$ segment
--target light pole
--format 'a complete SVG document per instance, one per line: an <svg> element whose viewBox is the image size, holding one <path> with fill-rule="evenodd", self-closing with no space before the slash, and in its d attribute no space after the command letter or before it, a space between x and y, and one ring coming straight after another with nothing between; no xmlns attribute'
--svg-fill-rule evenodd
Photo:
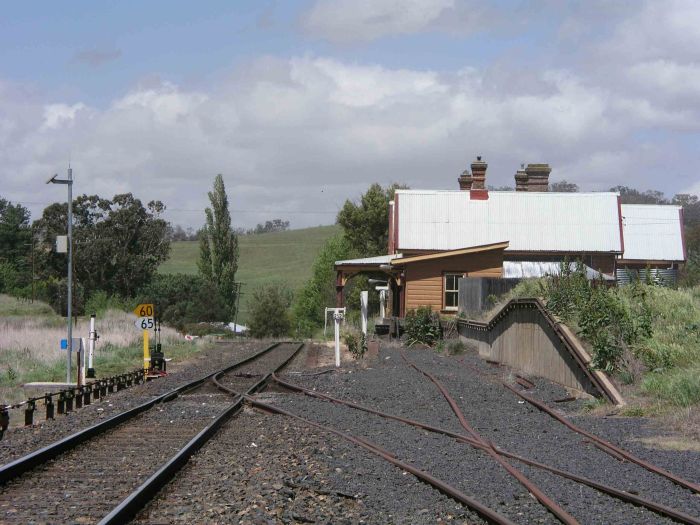
<svg viewBox="0 0 700 525"><path fill-rule="evenodd" d="M68 179L59 179L57 174L47 181L47 184L51 183L56 184L63 184L67 185L68 198L67 241L68 246L67 287L67 377L67 383L71 383L71 372L72 348L73 344L72 335L72 186L73 182L72 173L72 168L68 167Z"/></svg>

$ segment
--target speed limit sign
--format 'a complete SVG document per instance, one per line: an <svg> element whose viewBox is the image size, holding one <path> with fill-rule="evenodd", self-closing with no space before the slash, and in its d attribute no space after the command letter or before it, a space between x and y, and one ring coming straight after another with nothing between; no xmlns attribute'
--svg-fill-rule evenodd
<svg viewBox="0 0 700 525"><path fill-rule="evenodd" d="M139 329L146 330L153 329L155 326L154 317L139 317L134 323L135 327Z"/></svg>
<svg viewBox="0 0 700 525"><path fill-rule="evenodd" d="M139 304L133 311L134 314L139 317L153 317L155 313L154 306L153 304Z"/></svg>

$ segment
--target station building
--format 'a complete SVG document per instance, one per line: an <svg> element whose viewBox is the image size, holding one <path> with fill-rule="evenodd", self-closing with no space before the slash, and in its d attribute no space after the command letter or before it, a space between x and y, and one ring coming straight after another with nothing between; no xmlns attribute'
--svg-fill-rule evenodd
<svg viewBox="0 0 700 525"><path fill-rule="evenodd" d="M557 272L564 261L582 261L589 277L625 283L641 271L650 271L653 277L673 283L679 267L686 259L683 231L682 207L670 205L623 205L617 192L576 193L548 192L550 169L548 164L530 164L515 173L515 191L493 191L486 188L487 163L477 157L470 169L459 175L459 190L397 190L390 206L388 251L384 256L339 261L335 262L337 306L343 306L343 289L349 278L359 273L380 273L386 275L390 291L390 315L403 317L406 311L424 305L443 313L456 313L458 306L458 283L460 277L520 278L539 277Z"/></svg>

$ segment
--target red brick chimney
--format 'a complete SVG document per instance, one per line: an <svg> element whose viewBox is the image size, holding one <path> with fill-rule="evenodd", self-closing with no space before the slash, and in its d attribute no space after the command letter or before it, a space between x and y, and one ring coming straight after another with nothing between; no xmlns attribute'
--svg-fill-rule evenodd
<svg viewBox="0 0 700 525"><path fill-rule="evenodd" d="M468 191L472 189L473 178L469 172L469 170L465 170L458 178L459 187L461 191Z"/></svg>
<svg viewBox="0 0 700 525"><path fill-rule="evenodd" d="M548 183L549 175L551 172L551 167L547 164L528 164L525 170L527 177L527 191L532 192L548 192Z"/></svg>
<svg viewBox="0 0 700 525"><path fill-rule="evenodd" d="M528 176L525 170L525 165L522 163L520 169L516 172L515 177L515 191L528 191Z"/></svg>
<svg viewBox="0 0 700 525"><path fill-rule="evenodd" d="M472 179L472 183L470 191L470 198L473 200L488 200L488 193L485 182L486 178L487 163L481 160L481 156L477 156L477 160L471 163Z"/></svg>

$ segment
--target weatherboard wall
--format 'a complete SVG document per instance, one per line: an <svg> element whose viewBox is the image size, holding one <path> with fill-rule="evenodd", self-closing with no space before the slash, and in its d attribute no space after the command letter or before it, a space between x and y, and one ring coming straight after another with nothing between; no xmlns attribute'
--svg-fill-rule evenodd
<svg viewBox="0 0 700 525"><path fill-rule="evenodd" d="M457 273L472 277L502 277L503 251L497 251L463 255L414 263L406 266L405 274L406 288L406 299L405 307L407 311L422 306L429 306L435 311L440 311L444 309L444 274L449 273Z"/></svg>

